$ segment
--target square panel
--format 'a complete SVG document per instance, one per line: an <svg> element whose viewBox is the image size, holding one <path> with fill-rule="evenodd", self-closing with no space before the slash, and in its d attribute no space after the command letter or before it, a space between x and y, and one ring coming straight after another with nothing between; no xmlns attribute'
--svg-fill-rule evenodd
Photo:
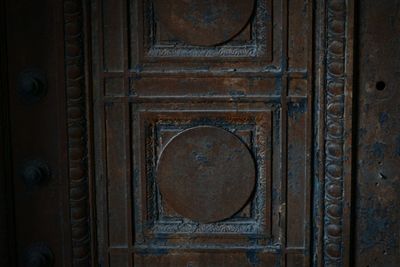
<svg viewBox="0 0 400 267"><path fill-rule="evenodd" d="M241 9L235 10L233 6L213 15L208 13L214 9L204 10L203 16L199 15L199 7L196 11L191 10L190 5L207 5L205 1L192 1L188 8L183 8L179 10L180 19L163 18L173 10L164 10L160 15L156 6L161 5L158 9L164 9L170 7L180 0L170 2L160 1L143 0L130 2L130 22L131 34L130 43L131 55L137 55L130 60L132 69L147 63L155 64L161 61L171 63L189 60L193 62L206 61L216 61L222 58L229 61L237 60L267 63L271 62L272 56L272 27L273 23L272 12L272 0L233 1ZM192 21L205 25L200 29L207 29L212 27L206 27L213 19L218 22L219 17L228 19L209 33L198 32L200 28L193 28L192 33L188 27L182 28L182 25L187 25ZM234 22L237 17L244 12L243 8L249 11L249 18L244 21ZM197 38L197 42L191 43L183 36ZM215 44L206 41L216 39ZM189 32L186 36L184 32Z"/></svg>
<svg viewBox="0 0 400 267"><path fill-rule="evenodd" d="M133 126L137 133L133 135L134 158L134 182L135 188L134 195L136 243L146 243L158 236L178 237L193 236L251 236L263 239L268 239L271 231L271 188L272 128L272 110L236 111L232 110L216 111L199 110L193 111L151 111L135 107L133 113ZM156 178L157 165L162 151L170 140L187 129L192 129L199 126L206 126L217 127L235 135L250 151L256 167L256 182L255 188L248 203L228 219L212 223L200 223L181 216L163 200Z"/></svg>

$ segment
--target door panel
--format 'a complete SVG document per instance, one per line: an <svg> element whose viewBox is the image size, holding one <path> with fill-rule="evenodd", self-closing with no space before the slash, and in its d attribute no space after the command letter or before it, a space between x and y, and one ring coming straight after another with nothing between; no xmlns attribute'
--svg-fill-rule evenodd
<svg viewBox="0 0 400 267"><path fill-rule="evenodd" d="M246 1L111 1L106 0L92 2L92 28L94 120L94 145L96 161L96 186L97 222L100 262L107 266L201 266L272 266L285 264L303 266L310 263L311 208L310 195L311 190L312 118L312 2L301 0L286 2L268 0Z"/></svg>

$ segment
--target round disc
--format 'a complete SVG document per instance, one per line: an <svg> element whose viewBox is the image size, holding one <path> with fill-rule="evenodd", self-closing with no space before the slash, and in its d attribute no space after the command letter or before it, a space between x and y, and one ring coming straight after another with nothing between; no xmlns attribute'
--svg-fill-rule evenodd
<svg viewBox="0 0 400 267"><path fill-rule="evenodd" d="M229 40L241 31L247 24L253 12L255 0L164 0L154 0L154 5L157 17L160 23L171 33L181 40L192 45L208 46L220 44Z"/></svg>
<svg viewBox="0 0 400 267"><path fill-rule="evenodd" d="M249 200L255 185L255 165L251 154L247 147L238 137L223 129L210 126L200 126L183 131L172 139L163 150L159 159L157 170L157 180L163 200L173 209L182 216L196 221L206 223L219 221L230 217L240 210Z"/></svg>

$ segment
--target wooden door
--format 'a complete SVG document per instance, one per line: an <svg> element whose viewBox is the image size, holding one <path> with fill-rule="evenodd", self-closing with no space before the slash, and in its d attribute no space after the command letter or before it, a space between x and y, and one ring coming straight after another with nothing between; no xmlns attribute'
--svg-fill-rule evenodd
<svg viewBox="0 0 400 267"><path fill-rule="evenodd" d="M268 0L224 1L140 1L93 1L91 17L93 65L93 145L96 164L94 174L96 194L97 237L100 263L105 266L251 266L274 266L285 262L289 265L310 265L311 214L312 94L312 2L303 0L286 3Z"/></svg>
<svg viewBox="0 0 400 267"><path fill-rule="evenodd" d="M7 18L7 25L19 20L30 33L31 46L18 53L26 40L18 34L18 26L7 26L7 44L16 60L9 64L10 95L9 100L12 121L8 137L13 137L12 165L8 173L15 173L16 182L8 186L14 193L16 242L12 246L19 265L44 266L199 266L350 266L352 166L354 2L343 0L292 0L288 1L268 0L89 0L42 1L49 10L41 9L38 3L24 8L24 0L7 3L12 12ZM23 90L10 90L20 86L34 92L34 101L27 106ZM40 26L18 19L19 14L39 16ZM47 130L36 131L38 117L51 119L41 121ZM46 23L48 17L57 17L57 23ZM35 133L28 140L26 131ZM26 128L15 122L23 120Z"/></svg>

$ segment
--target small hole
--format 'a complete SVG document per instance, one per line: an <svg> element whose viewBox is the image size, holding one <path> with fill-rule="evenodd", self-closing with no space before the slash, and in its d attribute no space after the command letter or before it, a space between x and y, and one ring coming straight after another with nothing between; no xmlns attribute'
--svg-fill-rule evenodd
<svg viewBox="0 0 400 267"><path fill-rule="evenodd" d="M378 81L376 84L376 89L380 91L384 90L386 87L386 85L384 81Z"/></svg>

